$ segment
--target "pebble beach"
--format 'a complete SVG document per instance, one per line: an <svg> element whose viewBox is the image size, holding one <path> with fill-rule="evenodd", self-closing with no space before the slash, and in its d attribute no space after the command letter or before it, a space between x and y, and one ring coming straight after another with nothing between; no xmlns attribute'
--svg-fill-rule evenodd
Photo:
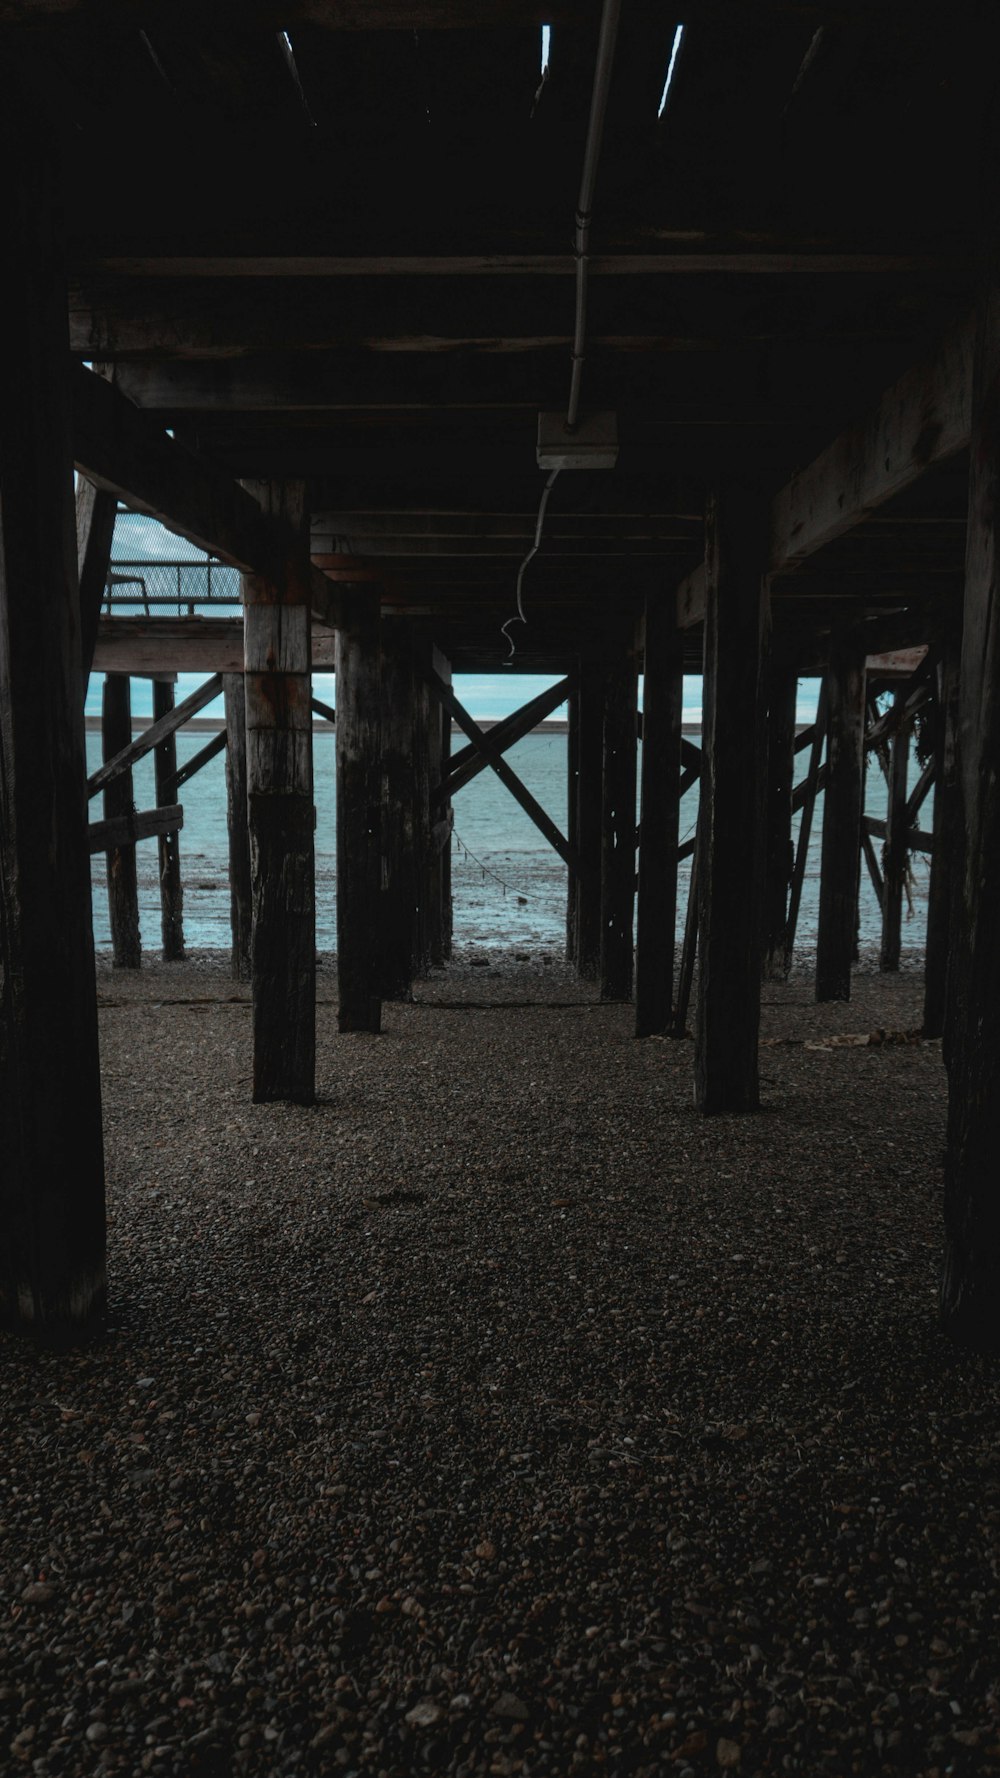
<svg viewBox="0 0 1000 1778"><path fill-rule="evenodd" d="M58 1353L0 1336L0 1771L38 1774L472 1775L877 1775L927 1778L1000 1772L1000 1366L949 1345L935 1323L946 1090L939 1044L920 1042L921 977L860 972L849 1005L815 1007L807 975L763 989L760 1115L704 1120L691 1105L691 1043L634 1039L631 1007L599 1004L553 951L514 955L477 944L386 1012L383 1035L337 1036L333 959L318 969L319 1101L313 1109L250 1104L250 998L218 953L131 974L99 964L112 1301L107 1326L85 1350Z"/></svg>

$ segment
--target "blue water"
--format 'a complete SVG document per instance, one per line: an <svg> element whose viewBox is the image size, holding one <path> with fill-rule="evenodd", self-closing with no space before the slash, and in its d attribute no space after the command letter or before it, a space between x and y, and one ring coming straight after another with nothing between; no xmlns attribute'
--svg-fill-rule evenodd
<svg viewBox="0 0 1000 1778"><path fill-rule="evenodd" d="M454 804L453 881L456 944L492 944L559 956L564 945L566 871L492 772L483 772L459 794ZM186 941L191 948L226 948L230 944L225 759L221 754L180 790L185 817L180 837ZM322 951L335 947L334 746L332 729L315 733L317 944ZM540 733L525 738L509 755L510 763L562 830L566 831L566 736ZM137 846L142 940L146 949L156 949L160 938L156 840ZM798 948L806 951L815 943L821 821L819 807L810 846L799 927ZM903 927L904 949L924 946L929 863L919 854L914 857L914 915ZM95 941L100 950L110 944L103 856L92 859ZM861 946L878 945L881 915L864 866L861 889ZM148 756L134 769L133 792L137 809L155 805L152 762ZM885 816L885 786L875 767L868 775L867 812ZM693 788L681 804L681 838L694 832L698 791ZM201 748L208 738L204 732L178 736L179 764ZM100 735L88 734L88 770L100 764ZM680 923L686 901L690 864L685 860L680 871ZM92 807L92 818L100 818L99 798ZM910 782L915 783L917 767L911 759ZM920 819L929 824L930 802Z"/></svg>

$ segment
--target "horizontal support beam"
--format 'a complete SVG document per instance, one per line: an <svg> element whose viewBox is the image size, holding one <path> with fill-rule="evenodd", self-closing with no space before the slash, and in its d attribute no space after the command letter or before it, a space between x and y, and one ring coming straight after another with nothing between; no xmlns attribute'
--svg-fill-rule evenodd
<svg viewBox="0 0 1000 1778"><path fill-rule="evenodd" d="M184 812L181 803L159 807L148 811L134 812L91 823L88 828L89 852L93 855L133 844L139 841L179 831L183 826Z"/></svg>
<svg viewBox="0 0 1000 1778"><path fill-rule="evenodd" d="M99 624L93 671L137 674L168 671L174 672L241 673L244 668L243 620L238 618L103 617ZM327 626L314 623L312 637L312 663L314 671L334 672L335 663L335 633Z"/></svg>
<svg viewBox="0 0 1000 1778"><path fill-rule="evenodd" d="M160 720L152 724L137 738L99 768L87 781L87 794L90 799L107 786L180 728L222 692L222 675L215 674Z"/></svg>
<svg viewBox="0 0 1000 1778"><path fill-rule="evenodd" d="M519 253L500 251L479 253L308 255L222 255L134 254L97 256L74 268L78 275L182 279L343 278L574 277L577 263L573 254L555 252ZM740 251L681 251L596 253L589 261L590 275L601 277L738 275L769 276L850 274L873 277L940 273L948 263L941 254L843 251L778 251L749 247Z"/></svg>
<svg viewBox="0 0 1000 1778"><path fill-rule="evenodd" d="M904 842L908 850L915 850L932 855L934 848L933 833L911 827L906 833ZM886 822L882 819L865 815L863 819L864 831L870 836L884 840L886 836Z"/></svg>

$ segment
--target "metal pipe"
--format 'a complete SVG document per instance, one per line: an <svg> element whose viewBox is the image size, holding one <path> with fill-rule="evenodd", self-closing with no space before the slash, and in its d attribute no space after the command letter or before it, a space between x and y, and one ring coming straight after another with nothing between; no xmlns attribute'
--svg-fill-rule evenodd
<svg viewBox="0 0 1000 1778"><path fill-rule="evenodd" d="M583 367L585 354L590 231L594 193L601 150L621 8L621 0L604 0L601 18L587 136L575 220L576 297L571 382L566 422L567 431L575 428L579 415Z"/></svg>

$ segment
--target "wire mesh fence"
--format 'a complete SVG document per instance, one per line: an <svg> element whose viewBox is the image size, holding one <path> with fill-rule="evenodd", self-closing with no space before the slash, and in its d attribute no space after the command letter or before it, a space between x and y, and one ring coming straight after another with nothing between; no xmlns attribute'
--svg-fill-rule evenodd
<svg viewBox="0 0 1000 1778"><path fill-rule="evenodd" d="M237 612L240 607L240 578L238 570L191 546L146 515L118 509L110 565L105 588L104 610L122 615L159 614L193 615L205 606Z"/></svg>

